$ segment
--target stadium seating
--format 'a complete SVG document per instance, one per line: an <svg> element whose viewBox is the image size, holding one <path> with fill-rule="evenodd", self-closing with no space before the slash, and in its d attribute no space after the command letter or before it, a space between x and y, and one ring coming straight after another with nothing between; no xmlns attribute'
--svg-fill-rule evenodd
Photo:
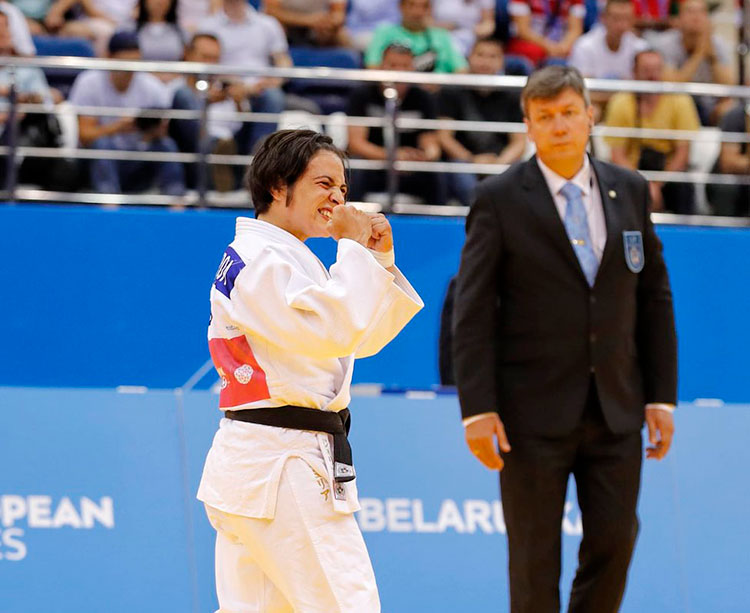
<svg viewBox="0 0 750 613"><path fill-rule="evenodd" d="M289 82L285 88L291 93L307 98L318 104L324 114L345 110L349 93L355 85L351 83L323 80L312 80L308 79ZM362 67L362 61L359 52L352 49L339 48L290 47L290 55L295 67L326 67L344 69L358 69Z"/></svg>
<svg viewBox="0 0 750 613"><path fill-rule="evenodd" d="M38 56L71 56L88 58L96 56L92 44L86 39L49 36L34 36L33 40L36 47ZM66 98L76 76L82 71L72 68L48 68L43 70L51 87L58 88Z"/></svg>

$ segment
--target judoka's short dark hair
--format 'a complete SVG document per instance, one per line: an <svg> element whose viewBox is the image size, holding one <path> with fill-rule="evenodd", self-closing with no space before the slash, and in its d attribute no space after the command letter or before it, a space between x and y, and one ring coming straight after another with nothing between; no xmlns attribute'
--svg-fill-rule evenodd
<svg viewBox="0 0 750 613"><path fill-rule="evenodd" d="M311 159L320 151L329 151L337 155L341 160L346 174L347 170L347 155L334 145L331 138L312 130L300 129L279 130L269 135L260 143L245 177L245 184L251 196L256 215L266 212L273 201L271 189L287 186L290 190L306 169Z"/></svg>

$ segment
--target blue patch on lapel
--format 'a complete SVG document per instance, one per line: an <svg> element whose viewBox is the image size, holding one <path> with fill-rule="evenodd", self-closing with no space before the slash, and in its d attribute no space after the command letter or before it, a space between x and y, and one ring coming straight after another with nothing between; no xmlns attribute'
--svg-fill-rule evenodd
<svg viewBox="0 0 750 613"><path fill-rule="evenodd" d="M626 265L633 273L641 273L645 264L645 258L642 234L640 231L623 231L624 252Z"/></svg>

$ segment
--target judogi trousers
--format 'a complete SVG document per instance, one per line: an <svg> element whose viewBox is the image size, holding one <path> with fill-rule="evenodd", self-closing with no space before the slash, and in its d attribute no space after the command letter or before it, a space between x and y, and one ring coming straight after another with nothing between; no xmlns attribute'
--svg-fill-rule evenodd
<svg viewBox="0 0 750 613"><path fill-rule="evenodd" d="M219 613L380 613L380 603L374 574L363 538L353 515L335 513L331 499L333 492L328 479L318 474L301 458L294 457L287 460L281 475L274 519L259 519L230 514L206 505L209 520L217 532L215 562Z"/></svg>

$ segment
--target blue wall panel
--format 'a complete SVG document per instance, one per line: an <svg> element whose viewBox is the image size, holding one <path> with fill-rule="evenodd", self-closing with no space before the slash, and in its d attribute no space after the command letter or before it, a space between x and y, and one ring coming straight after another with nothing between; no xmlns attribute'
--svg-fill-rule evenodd
<svg viewBox="0 0 750 613"><path fill-rule="evenodd" d="M190 612L192 604L190 557L180 434L173 393L153 391L147 395L124 395L102 390L43 390L0 388L3 425L0 441L0 612L9 613L175 611ZM85 497L102 507L102 498L111 500L111 525L97 521L86 527L80 500ZM72 503L74 510L66 512L65 498ZM38 495L38 506L28 499ZM165 609L155 603L170 603Z"/></svg>
<svg viewBox="0 0 750 613"><path fill-rule="evenodd" d="M163 613L210 613L216 606L213 571L213 532L195 495L205 455L218 423L217 397L211 392L123 394L102 390L0 388L3 423L0 446L0 610L4 613ZM455 395L417 401L397 395L353 398L352 443L364 510L358 514L379 583L385 613L508 612L506 543L498 510L497 475L482 468L465 450ZM675 446L664 462L645 461L639 511L642 524L622 613L745 613L750 609L748 552L750 540L747 516L750 500L744 469L750 461L745 435L750 429L750 406L733 405L702 408L684 403L678 410ZM571 486L563 531L563 600L567 597L580 539L580 515ZM104 498L111 500L111 526L98 521L83 526L82 496L100 504ZM72 501L74 511L59 511L64 499Z"/></svg>
<svg viewBox="0 0 750 613"><path fill-rule="evenodd" d="M130 208L107 210L89 207L9 205L0 207L0 284L5 290L0 309L5 350L0 356L0 385L111 387L124 384L162 388L182 385L208 358L205 336L208 314L208 291L223 249L233 236L235 213L218 211L173 211ZM750 230L660 227L673 282L680 344L680 398L690 400L699 397L719 397L729 401L750 401L746 373L750 355L750 272ZM355 382L375 382L406 388L427 388L437 383L437 339L439 316L448 279L457 269L463 234L463 219L393 217L398 262L427 304L397 339L378 356L361 361L355 371ZM324 261L331 262L335 247L332 241L314 240L311 245Z"/></svg>

